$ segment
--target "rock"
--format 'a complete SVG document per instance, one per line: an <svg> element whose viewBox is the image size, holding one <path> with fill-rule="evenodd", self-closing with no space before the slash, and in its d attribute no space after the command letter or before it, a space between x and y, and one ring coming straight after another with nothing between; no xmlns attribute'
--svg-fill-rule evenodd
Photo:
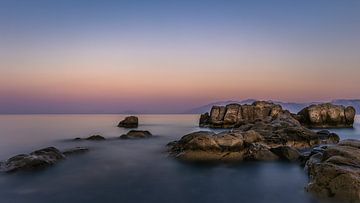
<svg viewBox="0 0 360 203"><path fill-rule="evenodd" d="M300 155L299 151L292 147L286 146L278 146L280 147L272 148L271 151L272 152L281 158L281 159L289 161L295 161L299 160Z"/></svg>
<svg viewBox="0 0 360 203"><path fill-rule="evenodd" d="M63 154L67 156L75 154L84 153L89 151L89 149L84 147L77 147L75 148L67 149L62 152Z"/></svg>
<svg viewBox="0 0 360 203"><path fill-rule="evenodd" d="M210 115L207 113L201 115L199 123L200 127L223 128L231 128L238 127L245 124L254 123L258 121L263 121L270 122L277 118L285 115L288 122L298 123L298 121L287 111L282 109L280 105L275 104L271 102L257 101L250 105L230 104L226 106L213 106L210 112Z"/></svg>
<svg viewBox="0 0 360 203"><path fill-rule="evenodd" d="M307 187L307 191L314 193L320 196L330 197L343 202L359 202L360 200L360 141L356 140L344 140L337 145L328 147L322 152L312 155L306 164L306 169L308 170L310 178L310 182Z"/></svg>
<svg viewBox="0 0 360 203"><path fill-rule="evenodd" d="M127 117L122 121L118 124L118 127L131 128L137 128L138 126L138 118L135 116L131 116Z"/></svg>
<svg viewBox="0 0 360 203"><path fill-rule="evenodd" d="M13 172L21 170L31 170L44 168L52 165L65 158L64 154L54 147L50 147L42 149L33 152L29 154L21 154L13 157L1 163L0 166L1 171L8 172Z"/></svg>
<svg viewBox="0 0 360 203"><path fill-rule="evenodd" d="M312 105L301 110L298 114L298 119L302 125L313 128L343 128L352 127L354 122L355 114L356 113L354 108L350 106L349 107L345 107L341 105L334 105L330 103L323 103L325 104Z"/></svg>
<svg viewBox="0 0 360 203"><path fill-rule="evenodd" d="M338 142L332 138L331 132L327 137L324 135L320 135L302 126L290 126L285 124L277 126L269 123L257 122L258 123L245 125L241 128L222 132L217 134L213 132L205 131L194 132L183 136L180 140L172 142L168 144L170 154L183 160L198 161L228 161L257 160L261 161L270 160L285 159L291 161L298 160L300 155L297 149L304 149L323 144L333 144Z"/></svg>
<svg viewBox="0 0 360 203"><path fill-rule="evenodd" d="M93 135L89 137L84 140L98 141L102 141L106 139L102 136L100 135Z"/></svg>
<svg viewBox="0 0 360 203"><path fill-rule="evenodd" d="M124 134L119 137L123 139L142 138L148 138L152 136L152 135L149 131L137 130L131 130L126 134Z"/></svg>

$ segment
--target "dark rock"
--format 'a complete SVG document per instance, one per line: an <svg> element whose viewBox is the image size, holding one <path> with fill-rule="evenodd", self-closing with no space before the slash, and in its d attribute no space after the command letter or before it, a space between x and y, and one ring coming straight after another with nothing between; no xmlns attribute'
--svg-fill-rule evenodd
<svg viewBox="0 0 360 203"><path fill-rule="evenodd" d="M89 137L84 140L97 141L102 141L106 139L102 136L100 135L93 135Z"/></svg>
<svg viewBox="0 0 360 203"><path fill-rule="evenodd" d="M63 154L67 156L75 154L84 153L89 151L89 149L84 147L77 147L75 148L67 149L62 152Z"/></svg>
<svg viewBox="0 0 360 203"><path fill-rule="evenodd" d="M118 124L118 127L131 128L137 128L138 126L138 118L135 116L131 116L127 117L122 121Z"/></svg>
<svg viewBox="0 0 360 203"><path fill-rule="evenodd" d="M317 153L311 156L311 157L307 162L305 168L308 170L310 178L310 182L307 187L307 190L321 196L330 197L342 202L359 202L360 200L360 141L356 140L345 140L334 146L329 146L322 152Z"/></svg>
<svg viewBox="0 0 360 203"><path fill-rule="evenodd" d="M65 158L64 154L62 153L57 149L53 147L50 147L38 150L37 150L29 154L21 154L13 157L3 162L1 162L0 167L1 171L8 172L13 172L21 170L31 170L44 168L52 165Z"/></svg>
<svg viewBox="0 0 360 203"><path fill-rule="evenodd" d="M301 110L298 114L297 118L300 122L302 124L308 127L315 128L344 128L352 127L354 122L355 115L356 113L354 108L350 106L349 107L345 107L341 105L334 105L330 103L326 103L324 104L312 105Z"/></svg>
<svg viewBox="0 0 360 203"><path fill-rule="evenodd" d="M287 146L278 146L280 147L272 148L271 151L272 152L281 158L281 159L289 161L295 161L299 160L300 155L299 151L294 148Z"/></svg>
<svg viewBox="0 0 360 203"><path fill-rule="evenodd" d="M152 136L152 135L149 131L137 130L131 130L126 134L124 134L119 137L123 139L142 138L147 138Z"/></svg>

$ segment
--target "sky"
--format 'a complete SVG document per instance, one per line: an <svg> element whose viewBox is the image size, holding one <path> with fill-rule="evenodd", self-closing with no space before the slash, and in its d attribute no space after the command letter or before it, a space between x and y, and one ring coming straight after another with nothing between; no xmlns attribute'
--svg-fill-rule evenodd
<svg viewBox="0 0 360 203"><path fill-rule="evenodd" d="M0 0L0 113L113 113L130 112L153 113L177 113L215 101L245 99L249 98L298 102L323 101L340 98L347 99L360 98L360 0L307 0L299 1L277 0L228 1L202 0L162 0L131 1L91 0Z"/></svg>

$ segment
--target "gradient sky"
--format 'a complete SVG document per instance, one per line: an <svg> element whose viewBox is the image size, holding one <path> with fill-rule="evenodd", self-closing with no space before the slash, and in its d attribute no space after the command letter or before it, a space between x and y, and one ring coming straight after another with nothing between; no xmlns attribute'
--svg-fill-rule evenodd
<svg viewBox="0 0 360 203"><path fill-rule="evenodd" d="M277 0L228 1L196 0L133 1L55 0L0 0L0 113L103 113L129 111L168 113L181 112L200 105L219 100L235 100L248 98L303 102L308 101L325 101L337 98L360 98L360 0L307 0L299 1Z"/></svg>

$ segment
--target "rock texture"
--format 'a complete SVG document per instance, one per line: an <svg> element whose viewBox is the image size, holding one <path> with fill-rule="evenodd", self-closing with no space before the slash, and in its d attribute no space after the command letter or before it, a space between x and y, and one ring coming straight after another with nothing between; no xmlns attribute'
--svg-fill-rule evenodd
<svg viewBox="0 0 360 203"><path fill-rule="evenodd" d="M60 161L66 158L66 156L71 155L77 153L88 151L88 148L79 147L71 149L66 150L63 152L54 147L48 147L29 153L31 154L22 154L14 156L7 160L0 163L0 172L9 172L24 171L40 169L48 167L55 164Z"/></svg>
<svg viewBox="0 0 360 203"><path fill-rule="evenodd" d="M300 122L302 124L308 127L315 128L333 128L352 127L354 122L356 111L355 113L355 108L351 106L345 107L341 105L334 105L330 103L326 103L324 104L312 105L303 109L297 114L297 118Z"/></svg>
<svg viewBox="0 0 360 203"><path fill-rule="evenodd" d="M1 170L7 172L14 172L20 170L27 170L43 168L47 167L54 164L59 161L65 158L64 154L62 153L57 149L53 147L50 147L42 149L33 152L29 154L21 154L13 157L4 162L1 163Z"/></svg>
<svg viewBox="0 0 360 203"><path fill-rule="evenodd" d="M329 197L337 199L340 202L360 202L360 140L344 140L335 146L330 146L315 154L310 157L306 164L306 169L308 170L310 178L310 182L307 187L307 190L321 196Z"/></svg>
<svg viewBox="0 0 360 203"><path fill-rule="evenodd" d="M126 139L143 138L147 138L152 137L152 135L149 131L135 130L131 130L126 134L124 134L119 137L122 139Z"/></svg>
<svg viewBox="0 0 360 203"><path fill-rule="evenodd" d="M175 141L168 144L169 148L170 154L180 159L190 161L231 161L254 160L273 160L282 159L292 161L297 160L300 155L298 150L309 148L322 144L334 144L339 141L339 137L335 134L331 133L327 134L319 134L299 125L289 122L278 117L278 118L268 123L260 121L250 124L243 125L237 129L222 132L218 134L206 131L202 131L191 133L182 137L179 141Z"/></svg>
<svg viewBox="0 0 360 203"><path fill-rule="evenodd" d="M137 128L138 126L138 118L135 116L131 116L127 117L122 121L118 124L118 127L131 128Z"/></svg>
<svg viewBox="0 0 360 203"><path fill-rule="evenodd" d="M271 102L260 101L256 101L250 105L246 104L245 105L235 104L230 104L226 106L213 106L209 115L209 113L202 114L200 118L200 127L223 128L233 128L238 127L245 124L254 123L258 121L265 121L270 122L284 114L291 115L288 111L282 109L282 107Z"/></svg>

